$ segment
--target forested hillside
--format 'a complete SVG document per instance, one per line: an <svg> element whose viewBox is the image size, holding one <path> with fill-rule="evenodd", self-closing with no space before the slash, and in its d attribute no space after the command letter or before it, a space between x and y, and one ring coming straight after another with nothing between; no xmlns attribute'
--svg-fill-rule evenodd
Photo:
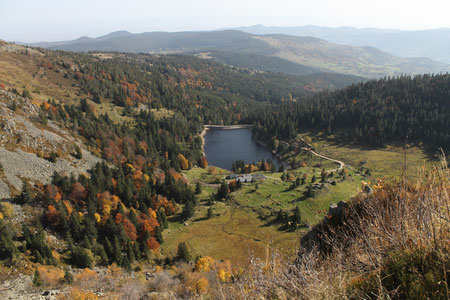
<svg viewBox="0 0 450 300"><path fill-rule="evenodd" d="M149 257L150 251L157 252L163 240L161 232L167 227L167 216L174 215L183 206L182 219L188 218L197 201L191 188L181 172L195 165L206 167L207 163L202 153L202 142L199 136L204 123L231 124L249 121L248 116L256 106L269 107L269 103L276 103L301 101L321 90L353 83L361 78L333 74L319 74L303 77L257 72L232 68L190 56L162 56L111 54L79 54L23 48L3 43L2 53L4 68L9 68L12 61L21 61L36 70L30 87L26 81L21 87L13 80L21 80L20 73L14 78L5 75L1 88L5 91L2 101L14 114L22 111L29 101L38 109L38 117L29 120L43 129L57 127L82 137L86 148L104 161L81 175L54 173L50 184L24 179L20 193L15 193L14 203L39 208L40 212L22 227L2 232L3 258L14 257L20 252L31 251L31 260L43 264L55 264L57 260L44 239L43 228L64 239L68 246L59 249L66 262L81 267L115 264L128 268L134 261ZM70 94L54 99L32 100L36 96L43 97L34 83L42 79L69 84L75 89L79 99L73 99ZM60 153L44 148L36 158L54 163L63 159ZM76 144L69 155L79 160L84 155ZM8 149L19 150L21 145L8 144ZM21 239L27 242L19 248L14 241Z"/></svg>
<svg viewBox="0 0 450 300"><path fill-rule="evenodd" d="M306 101L299 102L295 104L283 104L270 110L261 110L255 113L255 132L260 136L266 138L277 137L288 140L293 138L298 132L311 131L337 135L340 140L379 146L396 141L414 140L432 143L447 150L450 143L450 74L441 75L422 75L413 77L405 76L397 78L388 78L360 83L335 92L321 93Z"/></svg>
<svg viewBox="0 0 450 300"><path fill-rule="evenodd" d="M9 155L20 153L29 167L55 165L62 161L71 166L89 156L90 166L73 174L69 168L56 173L47 181L31 178L28 171L16 176L23 188L14 189L7 171L15 168L14 161L0 157L0 188L9 190L10 197L0 203L0 258L2 265L1 280L25 272L35 286L58 286L72 283L77 272L76 284L94 277L94 290L114 292L125 283L133 282L135 292L159 291L158 296L197 297L209 293L217 298L223 286L236 293L232 284L249 275L241 268L232 268L230 261L218 261L203 253L194 258L185 237L184 232L192 239L211 238L211 244L202 245L206 251L241 248L244 243L268 250L270 246L252 234L259 234L273 241L282 241L304 232L326 215L331 202L348 197L371 175L361 169L344 168L344 162L337 170L334 162L292 149L288 154L295 160L300 156L302 167L276 171L267 160L245 165L244 161L237 161L243 170L266 172L265 181L239 183L235 180L225 181L226 173L209 166L203 151L201 134L205 124L253 124L257 139L270 142L273 148L295 137L298 133L323 131L341 139L378 147L399 139L417 140L446 148L449 142L449 75L427 75L376 80L361 83L358 77L319 73L299 76L230 67L211 61L183 55L154 56L142 54L104 53L85 54L29 48L0 42L0 108L3 113L0 119L0 150ZM170 238L176 249L162 253L161 249ZM118 266L131 273L118 278ZM101 287L100 273L110 282ZM48 144L51 139L65 142ZM200 230L209 230L213 232L202 235ZM220 235L225 241L213 241ZM167 291L174 286L179 288L175 291ZM145 277L143 285L138 276Z"/></svg>

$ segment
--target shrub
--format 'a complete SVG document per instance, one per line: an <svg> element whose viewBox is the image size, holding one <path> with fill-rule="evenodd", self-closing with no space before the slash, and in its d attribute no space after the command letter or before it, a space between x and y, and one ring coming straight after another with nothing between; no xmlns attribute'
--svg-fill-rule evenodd
<svg viewBox="0 0 450 300"><path fill-rule="evenodd" d="M428 252L422 249L405 250L391 252L381 268L380 274L372 273L349 287L348 291L351 295L355 293L368 295L377 293L380 283L387 292L390 292L390 298L411 299L445 299L447 294L446 283L441 279L445 278L445 271L450 269L449 257L436 257L438 253Z"/></svg>
<svg viewBox="0 0 450 300"><path fill-rule="evenodd" d="M56 163L57 159L57 156L55 152L51 152L49 159L50 162L55 163Z"/></svg>
<svg viewBox="0 0 450 300"><path fill-rule="evenodd" d="M14 209L12 205L10 203L6 202L2 202L0 206L0 210L4 216L4 217L8 218L12 218L14 215Z"/></svg>

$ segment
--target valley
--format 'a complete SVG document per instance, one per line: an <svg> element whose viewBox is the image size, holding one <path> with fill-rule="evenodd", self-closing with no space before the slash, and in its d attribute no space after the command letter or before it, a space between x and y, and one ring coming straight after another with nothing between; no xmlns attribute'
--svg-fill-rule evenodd
<svg viewBox="0 0 450 300"><path fill-rule="evenodd" d="M343 279L341 294L346 296L373 289L372 276L381 276L392 254L387 243L404 255L410 252L403 245L430 245L430 235L444 242L446 225L438 222L435 215L424 216L443 235L420 231L413 214L424 211L416 206L432 207L445 217L443 202L448 202L448 168L445 155L449 145L449 73L365 79L390 74L431 72L446 65L437 64L418 68L415 60L400 60L370 49L340 47L317 39L276 35L256 36L227 31L223 32L134 35L125 31L96 39L83 38L74 43L47 44L52 50L0 42L0 291L13 298L34 298L51 289L70 300L79 294L86 298L140 297L167 298L173 297L216 299L226 292L230 298L265 298L278 282L278 274L291 274L293 263L303 278L332 276L321 281L328 286L321 296L335 289L332 283ZM312 283L298 283L301 289L280 288L276 293L287 299L311 292ZM446 264L446 245L435 245L439 250L433 263ZM411 230L401 235L395 221L402 213ZM144 54L150 46L172 54L159 55ZM442 277L441 269L434 268L430 285L440 285L433 279ZM353 265L367 267L368 271L338 269ZM262 290L240 288L258 281ZM372 252L360 237L365 237L378 249ZM396 238L388 240L378 221ZM105 41L125 48L102 48ZM150 36L158 38L154 44L141 42ZM228 56L238 49L243 49L242 56ZM400 237L415 241L397 244ZM371 284L359 287L359 278ZM91 47L103 52L85 53ZM355 64L354 56L367 58ZM197 57L200 50L209 56ZM310 243L318 247L310 252ZM288 285L297 279L288 277ZM347 250L358 255L346 255Z"/></svg>

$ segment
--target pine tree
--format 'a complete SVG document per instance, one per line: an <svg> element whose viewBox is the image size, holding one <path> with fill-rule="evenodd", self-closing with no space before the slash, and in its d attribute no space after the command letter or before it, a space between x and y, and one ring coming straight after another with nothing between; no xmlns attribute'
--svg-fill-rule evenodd
<svg viewBox="0 0 450 300"><path fill-rule="evenodd" d="M200 181L197 181L195 190L195 194L196 194L198 195L202 193L202 187Z"/></svg>
<svg viewBox="0 0 450 300"><path fill-rule="evenodd" d="M195 205L193 201L187 201L185 205L181 214L182 220L185 221L192 217L194 215L195 211Z"/></svg>
<svg viewBox="0 0 450 300"><path fill-rule="evenodd" d="M17 251L17 249L13 242L11 234L1 220L0 221L0 260L10 258L14 257L13 256Z"/></svg>
<svg viewBox="0 0 450 300"><path fill-rule="evenodd" d="M72 284L73 280L73 276L72 274L69 270L65 270L64 278L64 282L68 284Z"/></svg>
<svg viewBox="0 0 450 300"><path fill-rule="evenodd" d="M39 287L43 284L42 283L39 272L37 268L35 268L34 276L33 277L32 282L34 286Z"/></svg>
<svg viewBox="0 0 450 300"><path fill-rule="evenodd" d="M158 209L157 214L157 219L160 225L161 225L161 229L167 229L168 227L168 223L166 215L164 210L162 207Z"/></svg>
<svg viewBox="0 0 450 300"><path fill-rule="evenodd" d="M213 211L212 207L209 207L207 211L207 215L206 217L207 219L211 219L213 216Z"/></svg>
<svg viewBox="0 0 450 300"><path fill-rule="evenodd" d="M82 157L82 153L80 147L77 145L75 145L75 153L74 157L78 159L82 159L83 155Z"/></svg>
<svg viewBox="0 0 450 300"><path fill-rule="evenodd" d="M295 210L293 215L292 220L293 229L295 230L301 223L302 219L301 220L301 215L300 208L297 206Z"/></svg>
<svg viewBox="0 0 450 300"><path fill-rule="evenodd" d="M57 159L57 156L55 152L51 152L50 154L49 161L53 163L56 163Z"/></svg>
<svg viewBox="0 0 450 300"><path fill-rule="evenodd" d="M89 268L91 267L93 262L91 258L88 254L84 248L74 246L71 252L70 260L71 264L72 264L80 268Z"/></svg>
<svg viewBox="0 0 450 300"><path fill-rule="evenodd" d="M117 262L120 265L122 261L123 258L121 246L118 238L116 234L114 237L113 252L113 260Z"/></svg>
<svg viewBox="0 0 450 300"><path fill-rule="evenodd" d="M24 181L22 184L22 189L21 193L18 197L18 202L22 204L25 204L30 203L31 199L31 194L30 189L27 183Z"/></svg>
<svg viewBox="0 0 450 300"><path fill-rule="evenodd" d="M220 200L226 198L229 192L228 184L224 181L219 188L217 194L217 200Z"/></svg>
<svg viewBox="0 0 450 300"><path fill-rule="evenodd" d="M176 259L181 261L188 262L192 260L192 258L188 248L185 242L182 242L178 244L177 253Z"/></svg>
<svg viewBox="0 0 450 300"><path fill-rule="evenodd" d="M161 244L163 243L163 238L161 232L161 230L159 226L158 225L155 229L155 237L158 243Z"/></svg>
<svg viewBox="0 0 450 300"><path fill-rule="evenodd" d="M77 213L76 214L75 209L70 216L69 221L70 231L72 236L75 240L76 241L80 241L82 238L82 228L79 221Z"/></svg>

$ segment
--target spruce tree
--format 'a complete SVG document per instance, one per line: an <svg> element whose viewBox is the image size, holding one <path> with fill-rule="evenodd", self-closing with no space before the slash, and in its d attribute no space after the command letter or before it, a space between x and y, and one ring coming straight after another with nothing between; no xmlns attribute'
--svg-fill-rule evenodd
<svg viewBox="0 0 450 300"><path fill-rule="evenodd" d="M35 268L35 271L33 277L32 282L34 286L39 287L43 284L42 283L39 272L37 268Z"/></svg>
<svg viewBox="0 0 450 300"><path fill-rule="evenodd" d="M207 215L206 217L207 219L211 219L213 216L213 211L212 207L209 207L207 211Z"/></svg>
<svg viewBox="0 0 450 300"><path fill-rule="evenodd" d="M196 194L198 195L202 193L202 187L200 181L197 181L195 190L195 194Z"/></svg>
<svg viewBox="0 0 450 300"><path fill-rule="evenodd" d="M163 243L163 238L161 232L161 230L159 226L158 225L155 229L155 237L158 243L161 244Z"/></svg>
<svg viewBox="0 0 450 300"><path fill-rule="evenodd" d="M178 244L177 253L176 259L181 261L188 262L192 260L192 258L187 245L185 242L182 242Z"/></svg>
<svg viewBox="0 0 450 300"><path fill-rule="evenodd" d="M299 225L300 225L302 220L301 219L301 215L300 208L297 206L295 210L292 218L292 223L294 231Z"/></svg>
<svg viewBox="0 0 450 300"><path fill-rule="evenodd" d="M65 270L64 278L64 282L68 284L71 284L73 281L73 277L72 273L68 270Z"/></svg>
<svg viewBox="0 0 450 300"><path fill-rule="evenodd" d="M26 204L31 202L31 194L30 189L28 185L24 180L22 184L22 189L21 193L18 197L18 202L22 204Z"/></svg>
<svg viewBox="0 0 450 300"><path fill-rule="evenodd" d="M195 211L195 205L193 201L187 201L185 205L181 214L182 220L185 221L192 217L194 215Z"/></svg>

